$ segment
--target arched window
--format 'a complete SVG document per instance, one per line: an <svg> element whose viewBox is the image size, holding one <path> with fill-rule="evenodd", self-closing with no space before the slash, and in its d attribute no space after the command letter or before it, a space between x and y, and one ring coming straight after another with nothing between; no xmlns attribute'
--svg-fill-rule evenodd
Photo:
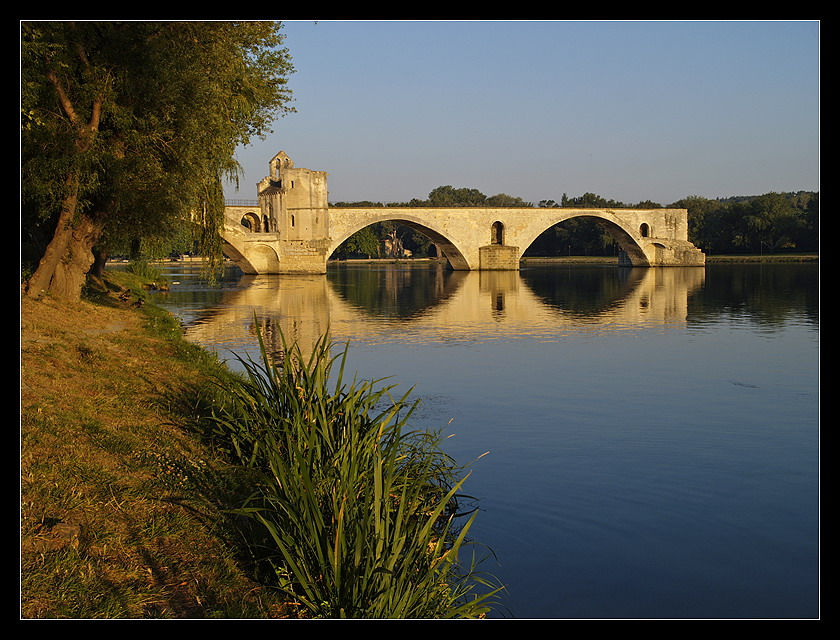
<svg viewBox="0 0 840 640"><path fill-rule="evenodd" d="M648 224L646 223L642 223L640 227L640 233L641 237L649 237L650 233L650 228Z"/></svg>
<svg viewBox="0 0 840 640"><path fill-rule="evenodd" d="M504 225L499 220L493 223L491 230L491 244L498 245L504 245Z"/></svg>

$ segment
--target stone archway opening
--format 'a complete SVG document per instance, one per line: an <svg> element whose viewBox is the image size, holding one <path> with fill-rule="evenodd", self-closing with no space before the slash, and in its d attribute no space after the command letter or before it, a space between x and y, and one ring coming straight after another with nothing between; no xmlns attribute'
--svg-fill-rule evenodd
<svg viewBox="0 0 840 640"><path fill-rule="evenodd" d="M424 229L413 228L401 221L388 220L371 224L353 233L334 250L331 257L340 259L353 258L378 258L389 259L434 258L443 257L438 245Z"/></svg>
<svg viewBox="0 0 840 640"><path fill-rule="evenodd" d="M491 245L504 245L504 225L501 221L497 221L492 224L491 229Z"/></svg>
<svg viewBox="0 0 840 640"><path fill-rule="evenodd" d="M378 220L374 217L372 221L337 242L329 253L330 259L338 259L356 257L403 259L425 258L440 260L442 257L453 270L470 270L469 264L465 256L446 236L423 224L404 218L392 218L384 217Z"/></svg>
<svg viewBox="0 0 840 640"><path fill-rule="evenodd" d="M646 223L641 223L639 232L641 237L645 237L645 238L650 236L650 226Z"/></svg>
<svg viewBox="0 0 840 640"><path fill-rule="evenodd" d="M558 221L537 236L522 254L526 257L602 257L617 258L620 264L628 263L639 266L649 264L648 259L641 247L628 231L615 222L596 215L582 213Z"/></svg>
<svg viewBox="0 0 840 640"><path fill-rule="evenodd" d="M240 223L243 227L247 228L250 232L255 233L261 232L263 228L260 216L253 212L248 212L242 216Z"/></svg>

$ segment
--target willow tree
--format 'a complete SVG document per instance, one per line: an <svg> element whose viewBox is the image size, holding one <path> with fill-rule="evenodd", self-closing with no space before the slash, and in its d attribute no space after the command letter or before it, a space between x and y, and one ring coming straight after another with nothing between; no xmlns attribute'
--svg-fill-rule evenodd
<svg viewBox="0 0 840 640"><path fill-rule="evenodd" d="M273 120L291 110L287 80L293 69L278 22L24 22L21 26L22 132L21 136L22 226L38 225L51 231L50 239L25 289L30 296L47 291L62 299L77 299L96 252L138 241L157 241L190 231L212 264L221 259L221 230L224 212L223 182L239 177L234 149L268 133Z"/></svg>

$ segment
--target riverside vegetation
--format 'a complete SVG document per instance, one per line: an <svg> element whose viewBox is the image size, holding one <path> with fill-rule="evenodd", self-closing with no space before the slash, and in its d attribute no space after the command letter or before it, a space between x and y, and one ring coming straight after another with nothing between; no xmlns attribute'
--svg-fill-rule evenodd
<svg viewBox="0 0 840 640"><path fill-rule="evenodd" d="M476 512L461 492L466 472L441 451L439 433L414 430L407 424L414 406L407 395L392 399L392 388L345 377L343 354L325 337L312 354L303 354L292 343L276 362L263 350L262 362L243 362L245 374L233 373L212 354L186 342L175 318L145 301L144 280L129 272L114 272L81 303L60 303L49 297L21 299L21 610L22 618L142 618L483 617L494 604L499 587L476 570L467 535Z"/></svg>

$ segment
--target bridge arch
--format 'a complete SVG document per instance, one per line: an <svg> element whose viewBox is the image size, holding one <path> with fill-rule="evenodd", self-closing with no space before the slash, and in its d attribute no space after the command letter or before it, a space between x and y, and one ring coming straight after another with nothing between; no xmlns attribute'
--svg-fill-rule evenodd
<svg viewBox="0 0 840 640"><path fill-rule="evenodd" d="M390 211L386 208L375 212L368 212L364 215L358 215L358 210L353 213L352 218L347 218L353 221L342 225L331 225L331 237L327 252L327 257L331 256L338 247L353 234L373 224L381 222L394 222L412 229L427 236L437 247L441 251L451 267L455 270L469 270L470 266L465 254L455 241L448 236L445 231L436 228L403 210L399 212ZM331 209L331 214L342 211L341 209Z"/></svg>
<svg viewBox="0 0 840 640"><path fill-rule="evenodd" d="M539 222L541 227L536 232L532 231L524 237L520 249L520 257L543 232L557 225L576 218L586 218L594 220L598 225L611 235L628 258L633 266L651 266L650 259L632 231L619 221L616 215L606 211L594 210L590 211L584 210L563 213L561 209L557 209L557 215L549 218L542 218ZM643 222L637 233L639 237L645 237L644 232L650 233L650 226Z"/></svg>
<svg viewBox="0 0 840 640"><path fill-rule="evenodd" d="M270 273L278 273L280 269L280 259L275 249L267 244L263 243L248 243L247 256L231 242L223 239L222 251L228 258L235 262L244 273L252 275Z"/></svg>

